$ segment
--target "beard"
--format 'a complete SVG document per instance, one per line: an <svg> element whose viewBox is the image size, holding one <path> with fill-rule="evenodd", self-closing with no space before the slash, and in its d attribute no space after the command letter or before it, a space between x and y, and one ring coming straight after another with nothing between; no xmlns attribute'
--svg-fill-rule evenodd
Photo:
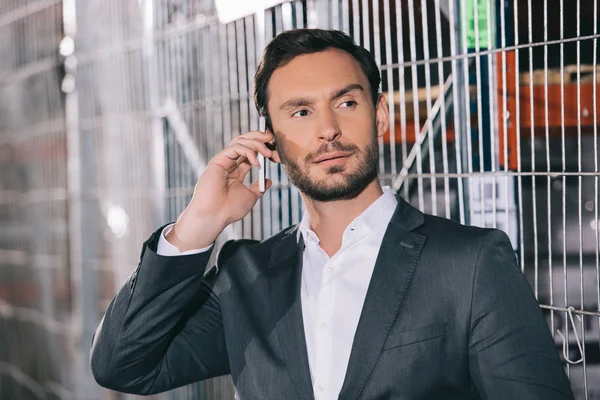
<svg viewBox="0 0 600 400"><path fill-rule="evenodd" d="M377 138L374 132L373 139L364 149L359 149L355 144L343 144L337 141L324 144L315 152L308 155L304 160L305 168L286 154L284 149L279 146L277 148L278 155L291 183L301 192L315 201L324 202L352 199L358 196L377 176L378 148ZM353 170L349 170L349 167L345 165L329 167L326 172L326 176L318 180L311 178L308 165L312 165L312 161L321 155L334 151L352 152L354 157L358 157L358 166Z"/></svg>

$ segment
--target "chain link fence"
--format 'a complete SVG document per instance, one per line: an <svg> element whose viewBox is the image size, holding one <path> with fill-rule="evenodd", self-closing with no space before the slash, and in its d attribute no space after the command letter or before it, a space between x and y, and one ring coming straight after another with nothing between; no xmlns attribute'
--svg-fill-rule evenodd
<svg viewBox="0 0 600 400"><path fill-rule="evenodd" d="M302 0L287 2L221 23L213 0L4 0L0 5L0 311L0 399L124 399L136 397L108 392L95 385L88 366L91 337L111 298L138 263L140 245L158 225L174 220L190 200L196 179L210 158L236 135L258 128L258 117L252 101L252 79L266 43L278 33L294 28L317 27L343 29L372 52L380 66L391 118L390 131L379 143L381 180L424 211L476 225L500 228L509 234L523 270L544 311L578 399L600 398L600 309L598 124L597 87L598 0ZM301 198L278 165L269 166L274 186L247 217L230 227L217 242L236 237L266 238L302 218ZM155 398L176 399L233 399L232 379L225 377L175 390Z"/></svg>

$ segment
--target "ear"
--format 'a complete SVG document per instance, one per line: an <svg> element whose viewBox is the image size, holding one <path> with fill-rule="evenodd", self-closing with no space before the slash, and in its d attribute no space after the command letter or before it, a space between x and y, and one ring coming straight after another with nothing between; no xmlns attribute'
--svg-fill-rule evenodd
<svg viewBox="0 0 600 400"><path fill-rule="evenodd" d="M376 115L377 135L378 137L382 137L388 132L389 128L389 114L388 107L386 103L386 100L384 95L380 93L378 99L375 110Z"/></svg>
<svg viewBox="0 0 600 400"><path fill-rule="evenodd" d="M268 128L266 128L265 133L270 133L273 137L273 141L271 142L266 142L265 144L267 148L273 152L273 156L269 159L274 162L279 163L281 162L278 151L277 150L277 142L276 142L274 133Z"/></svg>

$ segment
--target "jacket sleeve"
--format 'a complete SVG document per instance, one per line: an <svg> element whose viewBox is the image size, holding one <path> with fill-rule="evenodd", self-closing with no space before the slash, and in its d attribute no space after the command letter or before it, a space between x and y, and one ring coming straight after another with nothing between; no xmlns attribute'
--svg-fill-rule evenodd
<svg viewBox="0 0 600 400"><path fill-rule="evenodd" d="M528 283L516 264L516 258L508 238L503 232L496 230L485 236L478 257L472 289L472 304L469 345L469 364L472 380L482 399L573 399L571 388L558 355L555 344L538 304Z"/></svg>
<svg viewBox="0 0 600 400"><path fill-rule="evenodd" d="M218 295L215 295L216 271L214 267L204 273L212 250L199 254L168 257L156 254L156 244L161 228L144 244L140 263L137 269L111 302L93 338L91 353L91 368L96 381L102 386L117 391L144 395L158 393L201 380L230 373Z"/></svg>

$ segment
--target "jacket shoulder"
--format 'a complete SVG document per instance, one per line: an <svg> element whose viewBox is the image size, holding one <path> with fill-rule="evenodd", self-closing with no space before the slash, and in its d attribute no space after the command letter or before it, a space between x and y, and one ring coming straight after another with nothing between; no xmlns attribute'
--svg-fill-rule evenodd
<svg viewBox="0 0 600 400"><path fill-rule="evenodd" d="M456 221L450 219L428 214L424 214L424 223L420 230L421 233L429 237L438 238L446 240L467 241L478 240L496 232L503 232L498 229L492 228L485 228L462 224Z"/></svg>
<svg viewBox="0 0 600 400"><path fill-rule="evenodd" d="M431 248L435 248L437 252L449 256L453 255L462 259L468 258L472 258L476 259L483 246L487 243L500 243L508 248L512 248L511 242L506 233L501 230L493 228L484 228L473 226L465 225L449 219L428 214L424 214L424 223L417 231L421 234L427 237L427 245Z"/></svg>
<svg viewBox="0 0 600 400"><path fill-rule="evenodd" d="M275 245L280 242L282 238L290 234L295 234L297 229L297 225L293 225L262 241L254 239L241 239L229 240L220 248L217 260L217 265L223 265L236 254L240 252L248 252L259 255L262 253L268 254Z"/></svg>

